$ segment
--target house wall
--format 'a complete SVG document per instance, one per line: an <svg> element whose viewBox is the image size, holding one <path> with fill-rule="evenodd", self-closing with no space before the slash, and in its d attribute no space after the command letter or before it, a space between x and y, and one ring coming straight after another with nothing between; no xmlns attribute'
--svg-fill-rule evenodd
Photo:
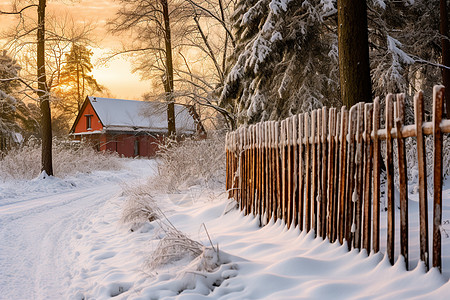
<svg viewBox="0 0 450 300"><path fill-rule="evenodd" d="M156 137L148 135L119 134L102 134L92 134L83 136L75 136L75 139L79 140L82 138L88 140L98 151L107 151L116 152L120 155L126 157L134 157L138 156L143 157L154 157L159 148L158 146L162 141L162 137ZM138 146L137 151L135 150L135 146Z"/></svg>
<svg viewBox="0 0 450 300"><path fill-rule="evenodd" d="M81 116L74 130L74 133L88 132L95 131L99 131L103 129L103 127L90 102L88 102L84 110L80 113L82 115ZM92 115L91 120L91 130L87 130L86 118L85 115Z"/></svg>
<svg viewBox="0 0 450 300"><path fill-rule="evenodd" d="M155 155L158 149L158 143L162 141L162 138L156 138L152 136L148 135L117 134L115 135L106 135L106 144L102 147L99 148L102 150L107 150L116 152L120 155L127 157L133 157L137 156L146 157L151 157Z"/></svg>

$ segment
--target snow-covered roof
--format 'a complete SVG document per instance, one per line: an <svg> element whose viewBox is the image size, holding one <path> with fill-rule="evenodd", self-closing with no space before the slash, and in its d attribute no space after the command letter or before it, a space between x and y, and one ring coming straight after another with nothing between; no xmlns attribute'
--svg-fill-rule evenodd
<svg viewBox="0 0 450 300"><path fill-rule="evenodd" d="M159 102L148 102L132 100L128 100L88 96L89 100L103 125L105 130L150 130L153 132L167 132L167 104ZM175 105L175 111L176 131L180 134L187 134L194 133L196 129L195 123L186 106L179 105Z"/></svg>

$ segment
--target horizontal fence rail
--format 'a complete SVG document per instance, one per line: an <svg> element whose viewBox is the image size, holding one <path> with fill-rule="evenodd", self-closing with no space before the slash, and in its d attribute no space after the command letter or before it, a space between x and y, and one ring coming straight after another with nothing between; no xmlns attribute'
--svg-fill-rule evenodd
<svg viewBox="0 0 450 300"><path fill-rule="evenodd" d="M271 219L283 219L288 226L299 226L300 230L314 230L315 234L332 242L347 243L348 248L364 249L376 252L380 251L380 199L381 181L380 177L382 142L385 151L387 216L386 250L390 263L394 264L395 231L394 168L399 169L400 237L396 238L408 269L408 211L406 158L404 138L415 137L417 142L417 155L419 179L420 258L429 269L428 210L425 135L433 135L433 233L432 266L441 269L442 179L443 133L450 133L450 120L442 120L444 86L435 86L433 92L433 122L425 122L423 96L421 91L414 96L414 107L415 125L404 125L405 94L387 95L385 103L385 123L382 129L380 122L380 102L378 97L372 103L359 103L347 110L344 106L340 110L324 108L293 116L282 121L268 121L240 128L227 134L226 143L227 172L226 185L230 198L234 198L245 213L257 215L266 223ZM397 162L394 166L394 145L397 151Z"/></svg>

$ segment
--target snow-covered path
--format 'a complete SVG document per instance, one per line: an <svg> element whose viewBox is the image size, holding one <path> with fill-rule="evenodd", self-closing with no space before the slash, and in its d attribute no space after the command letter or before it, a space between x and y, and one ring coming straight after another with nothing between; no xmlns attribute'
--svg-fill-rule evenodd
<svg viewBox="0 0 450 300"><path fill-rule="evenodd" d="M258 218L246 216L235 207L235 201L228 201L225 193L195 186L176 194L161 194L149 189L144 191L151 195L170 223L189 237L208 247L213 243L220 248L221 265L209 272L198 270L198 258L193 261L180 260L154 269L145 268L145 263L154 256L157 246L167 233L163 229L162 220L147 222L139 228L120 222L122 207L128 196L122 190L123 184L135 185L155 173L155 161L126 160L127 169L121 171L86 174L64 179L50 179L0 183L0 300L59 299L87 300L118 299L146 300L151 299L218 299L222 300L263 299L421 299L449 299L450 287L447 270L442 276L435 268L426 274L423 265L412 264L411 271L406 271L401 259L392 267L382 253L368 255L363 251L347 251L346 247L337 243L331 244L295 228L288 229L280 220L259 228ZM449 260L450 239L444 238L444 268ZM450 198L449 182L445 182L444 201Z"/></svg>
<svg viewBox="0 0 450 300"><path fill-rule="evenodd" d="M153 170L148 161L138 161L130 163L133 167L122 171L112 172L100 172L66 180L54 178L24 182L17 182L0 186L0 299L65 299L67 290L71 284L71 266L76 265L77 253L70 244L72 239L78 239L82 237L77 230L87 225L98 212L102 205L121 191L121 182L133 180L148 176L148 172Z"/></svg>

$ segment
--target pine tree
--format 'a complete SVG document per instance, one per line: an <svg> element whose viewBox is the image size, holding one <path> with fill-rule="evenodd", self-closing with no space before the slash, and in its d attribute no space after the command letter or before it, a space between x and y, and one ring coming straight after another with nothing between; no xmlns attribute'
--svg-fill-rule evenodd
<svg viewBox="0 0 450 300"><path fill-rule="evenodd" d="M91 74L93 67L91 60L93 53L91 50L82 45L73 44L70 52L66 54L65 63L61 71L59 84L56 90L56 94L62 99L56 103L58 109L77 115L80 111L85 98L88 93L94 93L102 90L102 88Z"/></svg>
<svg viewBox="0 0 450 300"><path fill-rule="evenodd" d="M262 120L281 119L303 111L308 111L326 105L338 104L339 98L337 55L337 36L334 30L336 22L336 9L333 1L295 1L262 0L258 1L239 1L234 17L237 45L233 58L234 64L229 71L221 97L221 105L235 111L238 123L253 123Z"/></svg>

